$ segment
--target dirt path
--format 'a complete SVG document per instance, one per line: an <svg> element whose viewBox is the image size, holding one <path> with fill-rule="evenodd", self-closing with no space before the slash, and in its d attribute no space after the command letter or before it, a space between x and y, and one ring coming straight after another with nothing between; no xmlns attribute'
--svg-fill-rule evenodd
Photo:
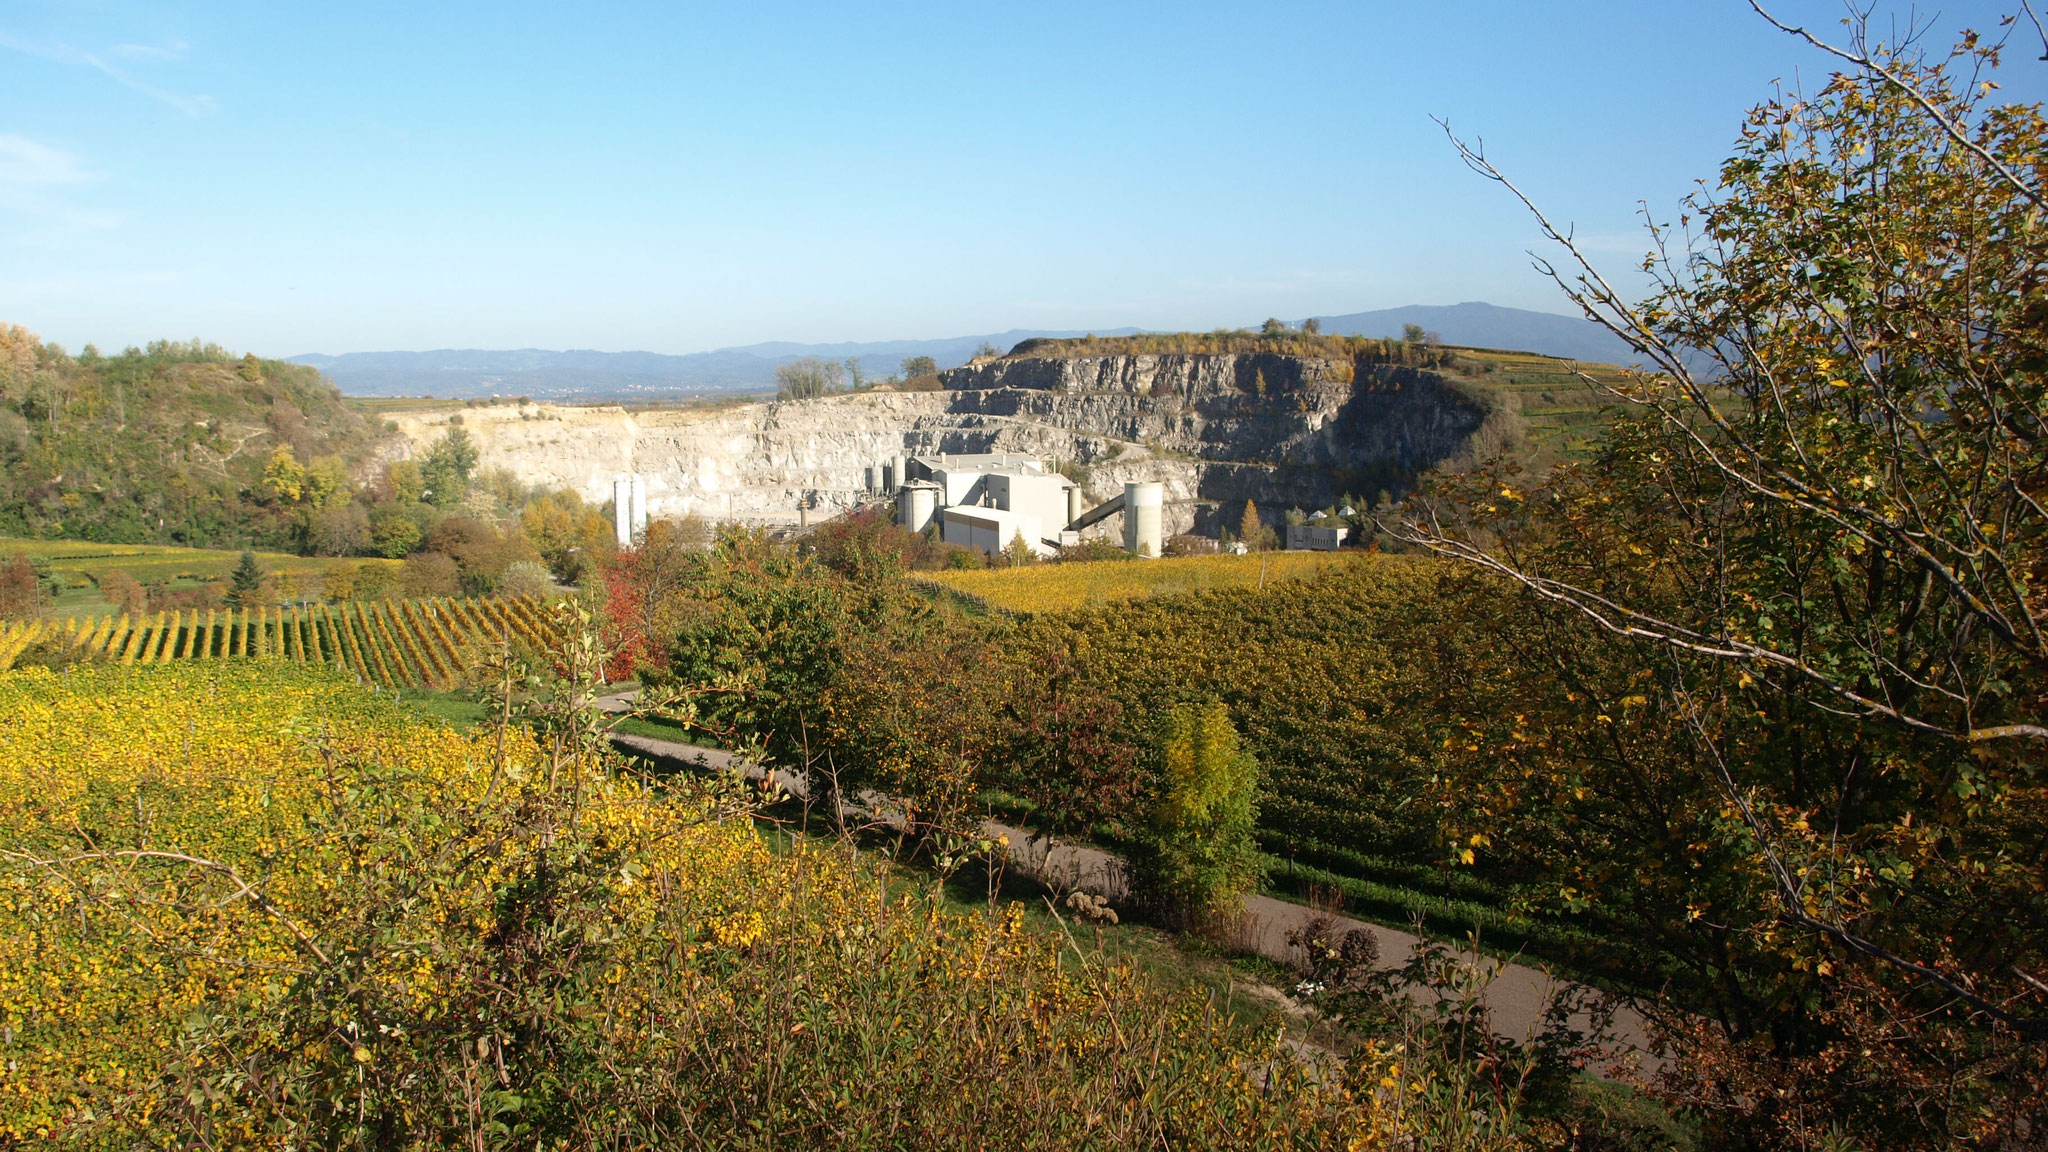
<svg viewBox="0 0 2048 1152"><path fill-rule="evenodd" d="M1022 829L992 822L983 825L985 836L1008 836L1010 865L1058 890L1086 890L1119 903L1128 892L1122 859L1101 849L1036 836ZM1470 961L1499 965L1499 971L1483 994L1497 1031L1514 1039L1532 1038L1541 1028L1543 1012L1556 993L1573 985L1535 967L1459 952ZM1300 968L1304 960L1300 950L1287 942L1289 934L1304 928L1315 913L1308 907L1260 895L1245 898L1245 916L1237 942L1243 948L1289 967ZM761 781L763 770L724 751L642 736L619 734L612 741L628 752L690 766L739 771L750 780ZM1343 916L1334 916L1337 935L1356 930L1369 933L1377 941L1381 968L1404 965L1421 940L1411 933ZM1654 1071L1658 1063L1648 1049L1648 1030L1641 1016L1624 1006L1618 1010L1612 1027L1624 1060L1633 1059L1643 1070ZM792 796L804 798L803 781L777 770L773 781ZM620 697L598 702L612 711L623 711L627 705Z"/></svg>

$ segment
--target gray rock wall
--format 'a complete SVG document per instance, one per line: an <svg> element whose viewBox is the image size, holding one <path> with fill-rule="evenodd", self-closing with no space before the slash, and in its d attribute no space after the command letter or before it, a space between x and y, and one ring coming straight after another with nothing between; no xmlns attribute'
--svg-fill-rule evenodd
<svg viewBox="0 0 2048 1152"><path fill-rule="evenodd" d="M1094 496L1112 496L1126 480L1157 479L1167 484L1167 532L1186 531L1218 505L1252 499L1276 516L1286 507L1326 504L1347 491L1393 490L1419 470L1457 460L1504 417L1488 397L1413 369L1366 371L1354 382L1352 364L1267 355L1000 359L945 373L946 391L869 393L719 409L625 410L617 407L536 405L418 410L395 418L412 452L423 453L457 415L478 446L483 468L507 467L524 482L573 488L595 503L609 498L611 477L631 471L647 476L651 511L656 516L698 515L768 524L795 523L799 501L811 500L824 516L861 501L871 466L895 454L1019 451L1087 467Z"/></svg>

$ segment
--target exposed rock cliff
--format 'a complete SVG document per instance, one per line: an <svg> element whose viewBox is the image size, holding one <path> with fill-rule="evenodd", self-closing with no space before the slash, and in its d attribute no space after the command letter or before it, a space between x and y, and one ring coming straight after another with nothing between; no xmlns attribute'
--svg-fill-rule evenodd
<svg viewBox="0 0 2048 1152"><path fill-rule="evenodd" d="M1267 354L994 358L943 374L944 391L867 393L717 409L634 410L536 405L416 411L396 420L414 445L424 447L458 414L479 447L484 467L507 467L526 481L575 488L591 501L607 499L613 475L635 471L647 476L655 515L697 514L767 523L794 523L803 500L827 516L860 501L880 475L873 466L895 454L1007 451L1032 453L1086 467L1097 495L1108 495L1127 479L1156 479L1167 483L1168 531L1187 531L1218 504L1253 499L1266 509L1327 503L1346 491L1396 490L1415 472L1463 457L1503 435L1512 418L1489 393L1423 371Z"/></svg>

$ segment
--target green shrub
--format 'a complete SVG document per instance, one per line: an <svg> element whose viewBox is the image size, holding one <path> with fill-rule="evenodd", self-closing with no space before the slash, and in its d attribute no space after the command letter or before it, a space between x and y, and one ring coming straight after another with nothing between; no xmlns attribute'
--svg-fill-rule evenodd
<svg viewBox="0 0 2048 1152"><path fill-rule="evenodd" d="M1241 747L1226 706L1214 702L1174 707L1160 726L1153 774L1163 789L1134 861L1140 887L1169 921L1200 930L1219 927L1236 917L1242 898L1261 875L1261 860L1255 835L1259 770L1256 759Z"/></svg>

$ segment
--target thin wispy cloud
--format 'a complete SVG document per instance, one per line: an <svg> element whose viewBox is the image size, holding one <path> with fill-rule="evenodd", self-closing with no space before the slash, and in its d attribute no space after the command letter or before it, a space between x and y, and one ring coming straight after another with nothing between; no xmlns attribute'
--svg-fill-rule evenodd
<svg viewBox="0 0 2048 1152"><path fill-rule="evenodd" d="M0 133L0 225L6 226L0 240L43 247L59 247L82 234L105 231L119 226L125 218L120 212L85 207L72 199L73 192L99 180L79 157L20 135Z"/></svg>
<svg viewBox="0 0 2048 1152"><path fill-rule="evenodd" d="M156 268L117 273L51 276L12 276L0 273L0 313L6 313L6 304L10 299L29 300L65 297L92 298L123 289L160 287L194 282L217 272L218 266L207 264L186 267Z"/></svg>
<svg viewBox="0 0 2048 1152"><path fill-rule="evenodd" d="M0 48L58 63L94 69L115 82L150 99L164 104L192 117L211 115L218 110L218 103L212 96L180 93L146 81L110 61L109 56L131 59L175 60L182 56L185 46L181 41L161 46L130 44L117 45L105 55L84 51L56 41L34 41L0 31Z"/></svg>
<svg viewBox="0 0 2048 1152"><path fill-rule="evenodd" d="M96 179L84 166L78 157L19 135L0 134L0 188L28 188L85 183Z"/></svg>
<svg viewBox="0 0 2048 1152"><path fill-rule="evenodd" d="M161 45L152 45L128 43L117 44L110 51L111 55L131 59L145 59L169 61L182 59L188 47L184 41L174 41Z"/></svg>

